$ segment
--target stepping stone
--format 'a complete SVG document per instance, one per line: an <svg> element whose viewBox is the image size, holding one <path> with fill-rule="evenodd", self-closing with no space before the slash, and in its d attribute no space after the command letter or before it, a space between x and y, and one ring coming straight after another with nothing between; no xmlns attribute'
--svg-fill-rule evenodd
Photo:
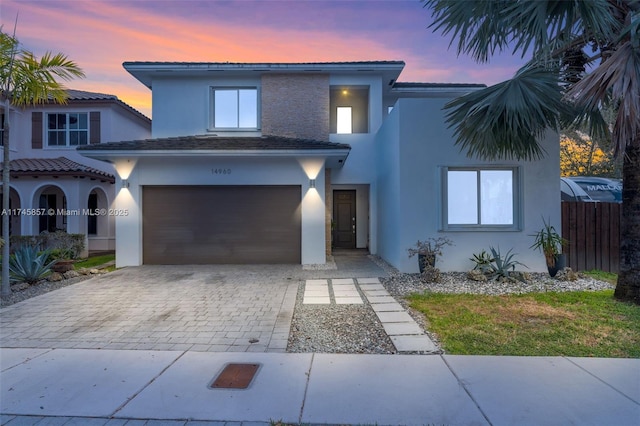
<svg viewBox="0 0 640 426"><path fill-rule="evenodd" d="M356 290L336 290L334 287L334 296L337 297L360 297L360 293Z"/></svg>
<svg viewBox="0 0 640 426"><path fill-rule="evenodd" d="M416 322L411 323L382 323L384 329L389 336L406 335L423 335L424 332L420 326Z"/></svg>
<svg viewBox="0 0 640 426"><path fill-rule="evenodd" d="M417 351L424 352L431 352L439 350L436 346L427 335L421 335L417 336L390 336L391 339L398 352L413 352Z"/></svg>
<svg viewBox="0 0 640 426"><path fill-rule="evenodd" d="M317 289L319 290L311 289L306 289L304 293L304 296L329 296L329 292L327 287L327 289Z"/></svg>
<svg viewBox="0 0 640 426"><path fill-rule="evenodd" d="M381 284L359 284L360 288L364 291L369 290L386 290L384 286Z"/></svg>
<svg viewBox="0 0 640 426"><path fill-rule="evenodd" d="M365 289L364 292L367 296L367 297L371 296L375 297L376 296L387 296L390 294L385 290L369 290Z"/></svg>
<svg viewBox="0 0 640 426"><path fill-rule="evenodd" d="M377 283L379 284L380 282L378 278L357 278L358 283L361 284L372 284Z"/></svg>
<svg viewBox="0 0 640 426"><path fill-rule="evenodd" d="M337 285L335 284L341 285L348 284L353 285L354 283L353 279L349 279L332 279L331 281L333 285Z"/></svg>
<svg viewBox="0 0 640 426"><path fill-rule="evenodd" d="M383 323L416 323L413 319L408 313L404 312L375 312L381 322Z"/></svg>
<svg viewBox="0 0 640 426"><path fill-rule="evenodd" d="M303 304L330 304L330 299L327 295L326 297L304 297L303 300Z"/></svg>
<svg viewBox="0 0 640 426"><path fill-rule="evenodd" d="M306 280L306 285L323 285L321 284L327 285L328 283L329 282L325 279L309 279L311 280Z"/></svg>
<svg viewBox="0 0 640 426"><path fill-rule="evenodd" d="M404 308L398 303L372 303L371 305L372 309L376 312L404 312Z"/></svg>
<svg viewBox="0 0 640 426"><path fill-rule="evenodd" d="M389 295L390 296L367 296L368 301L372 304L387 303L397 303L396 299Z"/></svg>
<svg viewBox="0 0 640 426"><path fill-rule="evenodd" d="M335 297L336 304L340 305L343 304L363 304L363 303L362 299L358 296L359 297Z"/></svg>

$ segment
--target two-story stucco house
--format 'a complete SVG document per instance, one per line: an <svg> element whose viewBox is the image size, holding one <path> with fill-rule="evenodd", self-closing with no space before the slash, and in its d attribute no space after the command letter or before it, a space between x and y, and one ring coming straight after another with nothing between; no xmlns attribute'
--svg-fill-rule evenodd
<svg viewBox="0 0 640 426"><path fill-rule="evenodd" d="M420 238L446 236L454 242L437 262L442 270L468 270L472 254L492 246L519 253L518 259L534 270L545 270L543 258L530 250L530 234L540 228L542 215L556 225L560 220L558 137L551 134L544 142L548 159L534 162L507 161L490 163L467 157L454 145L453 130L446 127L442 107L453 98L484 86L471 84L436 84L396 82L405 64L400 61L297 63L201 63L125 62L124 68L152 91L153 112L152 138L79 147L81 154L116 165L117 265L229 263L277 263L324 264L333 248L365 248L404 271L417 271L417 260L407 257L407 250Z"/></svg>
<svg viewBox="0 0 640 426"><path fill-rule="evenodd" d="M10 235L31 235L59 230L87 235L87 250L115 250L115 219L107 214L112 207L115 196L115 179L113 165L82 156L75 149L79 146L99 144L103 142L149 137L151 133L151 120L112 95L74 90L68 90L68 100L66 104L47 103L28 107L11 109L10 157L10 204L11 210Z"/></svg>

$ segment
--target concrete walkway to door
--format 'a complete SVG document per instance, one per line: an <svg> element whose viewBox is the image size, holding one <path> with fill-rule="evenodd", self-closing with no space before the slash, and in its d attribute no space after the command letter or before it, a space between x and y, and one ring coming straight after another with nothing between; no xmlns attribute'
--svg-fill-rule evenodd
<svg viewBox="0 0 640 426"><path fill-rule="evenodd" d="M364 252L351 252L335 256L336 269L322 270L305 270L299 265L222 265L156 266L129 267L51 292L2 309L2 328L0 332L0 348L54 348L167 350L217 352L285 352L298 288L303 280L311 278L374 277L385 276L385 272L368 259Z"/></svg>

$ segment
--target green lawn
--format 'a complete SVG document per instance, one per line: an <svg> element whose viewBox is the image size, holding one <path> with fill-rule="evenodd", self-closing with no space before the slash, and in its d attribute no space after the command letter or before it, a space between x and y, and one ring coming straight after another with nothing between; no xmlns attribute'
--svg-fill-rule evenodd
<svg viewBox="0 0 640 426"><path fill-rule="evenodd" d="M625 357L640 358L640 306L613 300L613 290L593 292L534 293L525 295L494 296L435 294L413 295L408 298L412 307L423 313L428 318L428 330L436 334L446 352L450 354L544 356Z"/></svg>
<svg viewBox="0 0 640 426"><path fill-rule="evenodd" d="M86 268L93 268L115 260L115 254L105 254L107 255L94 256L75 263L74 266L75 269Z"/></svg>

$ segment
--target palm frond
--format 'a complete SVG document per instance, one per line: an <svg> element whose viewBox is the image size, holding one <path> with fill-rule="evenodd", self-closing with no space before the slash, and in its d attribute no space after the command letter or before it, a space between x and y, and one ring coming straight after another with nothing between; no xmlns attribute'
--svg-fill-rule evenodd
<svg viewBox="0 0 640 426"><path fill-rule="evenodd" d="M72 61L62 54L53 55L47 51L39 60L30 52L22 51L15 63L13 72L12 103L20 106L31 104L44 103L50 101L61 103L66 101L67 95L64 85L57 80L59 79L67 81L77 77L84 77L82 70Z"/></svg>
<svg viewBox="0 0 640 426"><path fill-rule="evenodd" d="M538 159L544 156L545 152L538 140L548 128L557 129L558 123L558 111L564 111L567 107L563 104L561 88L558 83L558 71L528 65L523 68L510 80L468 94L452 101L445 105L445 109L450 110L446 116L449 127L455 127L456 144L469 155L488 160L507 158L530 160Z"/></svg>
<svg viewBox="0 0 640 426"><path fill-rule="evenodd" d="M493 54L506 48L512 37L510 28L504 17L503 13L512 1L476 1L472 2L453 0L422 0L424 8L430 8L434 19L432 25L433 31L442 31L443 35L451 34L450 48L456 39L458 39L457 52L471 55L477 62L486 62Z"/></svg>
<svg viewBox="0 0 640 426"><path fill-rule="evenodd" d="M567 92L566 98L572 101L578 106L588 110L595 110L610 96L613 102L618 103L618 113L613 126L612 136L614 145L614 156L618 155L640 135L640 47L633 47L633 41L629 40L617 48L606 61L575 85Z"/></svg>

